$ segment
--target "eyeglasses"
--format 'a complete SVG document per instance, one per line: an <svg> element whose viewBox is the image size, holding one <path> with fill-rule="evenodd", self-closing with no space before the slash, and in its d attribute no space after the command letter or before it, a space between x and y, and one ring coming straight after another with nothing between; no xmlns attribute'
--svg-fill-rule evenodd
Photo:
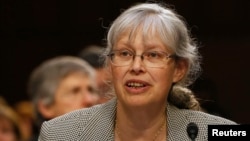
<svg viewBox="0 0 250 141"><path fill-rule="evenodd" d="M158 51L147 51L145 52L141 55L137 55L133 52L129 50L125 49L121 50L114 50L109 54L108 55L110 58L112 64L116 66L126 66L131 65L131 64L134 60L136 56L139 56L142 60L145 66L149 67L153 67L157 68L162 67L166 65L166 61L170 58L176 58L176 55L174 54L169 54L164 52Z"/></svg>

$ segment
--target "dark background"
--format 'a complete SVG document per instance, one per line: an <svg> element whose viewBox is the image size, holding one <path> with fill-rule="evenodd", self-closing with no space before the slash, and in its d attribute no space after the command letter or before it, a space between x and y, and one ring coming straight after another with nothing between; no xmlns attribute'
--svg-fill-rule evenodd
<svg viewBox="0 0 250 141"><path fill-rule="evenodd" d="M120 14L121 10L140 0L74 0L70 1L56 0L0 0L0 95L4 97L11 105L20 100L27 100L26 86L29 75L34 68L46 59L60 55L77 55L80 50L85 46L92 43L103 44L108 25ZM203 66L203 73L200 79L201 81L195 85L196 90L204 87L216 94L214 99L218 106L217 108L222 110L226 113L225 116L239 123L250 123L250 87L249 83L250 77L249 73L250 43L250 1L246 0L211 0L207 1L195 0L166 0L167 3L175 7L176 11L185 18L192 33L201 46L200 51L203 57L202 68Z"/></svg>

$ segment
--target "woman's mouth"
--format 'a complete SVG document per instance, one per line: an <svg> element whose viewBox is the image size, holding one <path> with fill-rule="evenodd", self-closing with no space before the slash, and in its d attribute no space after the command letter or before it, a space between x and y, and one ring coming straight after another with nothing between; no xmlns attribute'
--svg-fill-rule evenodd
<svg viewBox="0 0 250 141"><path fill-rule="evenodd" d="M146 82L145 81L131 80L132 81L128 81L125 85L127 86L125 87L127 91L128 92L132 94L137 94L146 92L149 88L150 85Z"/></svg>
<svg viewBox="0 0 250 141"><path fill-rule="evenodd" d="M146 86L142 83L134 82L130 82L126 84L128 87L137 88L144 87Z"/></svg>

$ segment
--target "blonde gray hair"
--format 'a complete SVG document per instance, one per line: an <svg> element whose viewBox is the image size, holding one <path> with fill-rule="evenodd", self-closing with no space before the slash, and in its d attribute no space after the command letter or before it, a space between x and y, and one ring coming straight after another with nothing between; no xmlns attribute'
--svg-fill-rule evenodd
<svg viewBox="0 0 250 141"><path fill-rule="evenodd" d="M108 54L113 49L114 45L120 36L125 32L129 31L130 37L136 35L138 30L143 34L144 38L149 38L156 34L160 37L161 41L175 53L178 58L186 61L188 66L187 72L183 78L178 82L174 84L169 96L170 96L168 100L173 103L179 107L184 108L188 108L195 109L186 102L181 104L181 97L189 96L192 102L192 105L198 105L198 103L195 99L193 94L188 91L184 90L188 86L194 82L199 75L201 69L200 64L201 57L198 52L198 47L194 41L191 37L188 30L183 18L179 15L172 9L159 4L153 3L143 3L131 7L123 12L112 24L109 30L107 37L107 48L104 54ZM177 93L181 93L187 96L181 96ZM196 104L193 103L195 100Z"/></svg>

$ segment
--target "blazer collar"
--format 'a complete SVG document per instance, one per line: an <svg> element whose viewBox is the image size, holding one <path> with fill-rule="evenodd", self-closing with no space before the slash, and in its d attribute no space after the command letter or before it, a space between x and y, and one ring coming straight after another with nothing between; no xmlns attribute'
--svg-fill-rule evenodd
<svg viewBox="0 0 250 141"><path fill-rule="evenodd" d="M113 141L114 139L114 131L113 133L114 127L114 123L116 111L116 98L114 98L102 105L98 112L95 112L91 119L89 119L89 120L83 131L83 134L79 137L79 141L86 140L92 140ZM181 114L180 113L180 109L179 109L174 106L170 104L167 104L166 108L167 112L167 119L168 129L167 133L168 137L167 141L175 140L179 133L183 135L178 137L180 137L181 140L183 136L184 140L188 138L187 134L185 135L182 134L186 132L186 127L185 127L188 123L189 122L185 115Z"/></svg>
<svg viewBox="0 0 250 141"><path fill-rule="evenodd" d="M101 108L96 112L93 115L89 120L85 127L84 131L83 129L83 134L79 137L79 141L85 140L88 141L96 141L100 140L105 141L112 141L114 137L113 129L114 127L114 123L116 111L116 98L114 98L104 104L102 104Z"/></svg>
<svg viewBox="0 0 250 141"><path fill-rule="evenodd" d="M168 141L179 140L187 140L189 138L186 129L189 122L190 122L187 115L184 113L178 108L170 104L168 104L167 107L167 116L168 130L167 135Z"/></svg>

